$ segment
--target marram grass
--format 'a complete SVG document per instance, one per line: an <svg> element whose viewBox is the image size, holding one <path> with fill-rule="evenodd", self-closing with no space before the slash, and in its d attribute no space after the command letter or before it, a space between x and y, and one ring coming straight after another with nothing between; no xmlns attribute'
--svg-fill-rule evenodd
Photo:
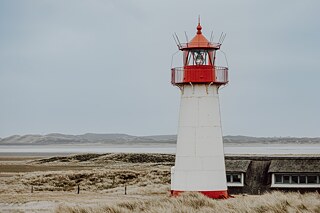
<svg viewBox="0 0 320 213"><path fill-rule="evenodd" d="M206 197L198 193L185 193L177 197L169 197L165 196L159 199L152 198L148 199L129 201L122 201L109 205L98 204L92 207L60 205L55 211L57 213L127 213L131 212L152 213L165 213L169 212L178 213L210 213L214 212L221 213L225 212L238 213L263 213L268 212L277 213L290 212L288 213L311 212L320 213L320 195L317 193L308 193L304 194L296 193L285 193L274 191L276 192L268 193L258 196L239 196L225 200L214 200Z"/></svg>

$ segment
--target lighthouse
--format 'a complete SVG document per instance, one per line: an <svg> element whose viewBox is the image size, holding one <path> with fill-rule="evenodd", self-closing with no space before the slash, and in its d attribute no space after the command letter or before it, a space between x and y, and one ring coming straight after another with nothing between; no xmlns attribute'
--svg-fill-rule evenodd
<svg viewBox="0 0 320 213"><path fill-rule="evenodd" d="M181 92L180 108L178 130L175 166L171 168L171 194L175 196L183 192L190 191L200 192L211 198L219 199L228 197L226 178L223 143L219 101L219 88L228 83L228 67L223 67L215 66L216 54L219 50L225 36L220 37L220 41L216 43L207 40L202 33L202 28L199 20L196 34L193 39L185 43L181 43L176 39L179 50L183 52L183 67L176 67L171 69L171 83L179 88Z"/></svg>

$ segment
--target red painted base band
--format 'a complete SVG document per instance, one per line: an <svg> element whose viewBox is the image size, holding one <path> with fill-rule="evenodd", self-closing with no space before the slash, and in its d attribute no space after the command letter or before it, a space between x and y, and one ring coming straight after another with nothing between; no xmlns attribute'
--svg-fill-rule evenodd
<svg viewBox="0 0 320 213"><path fill-rule="evenodd" d="M197 191L199 192L206 196L210 198L217 199L226 199L230 197L227 190L223 190L225 191ZM171 195L173 196L177 196L185 191L181 191L171 190Z"/></svg>

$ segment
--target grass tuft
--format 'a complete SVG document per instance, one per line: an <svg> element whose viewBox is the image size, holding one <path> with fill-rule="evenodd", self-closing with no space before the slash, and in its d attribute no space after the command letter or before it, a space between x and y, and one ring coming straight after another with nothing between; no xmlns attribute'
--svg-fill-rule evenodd
<svg viewBox="0 0 320 213"><path fill-rule="evenodd" d="M199 193L191 192L193 193L184 193L177 197L163 197L156 199L152 198L144 200L131 200L103 206L91 207L69 207L61 206L56 209L56 213L71 213L86 212L109 213L125 213L130 212L153 213L163 213L167 212L182 213L195 213L200 212L207 213L211 212L250 213L262 213L267 212L272 213L295 212L313 212L320 213L320 201L317 193L309 193L302 195L298 193L289 193L275 192L269 193L259 196L238 196L235 198L224 200L213 200ZM304 200L298 200L302 196Z"/></svg>

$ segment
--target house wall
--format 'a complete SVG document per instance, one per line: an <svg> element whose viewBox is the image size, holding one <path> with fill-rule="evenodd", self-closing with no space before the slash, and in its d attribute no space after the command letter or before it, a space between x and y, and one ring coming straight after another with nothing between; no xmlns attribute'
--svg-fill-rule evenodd
<svg viewBox="0 0 320 213"><path fill-rule="evenodd" d="M229 193L234 194L261 194L267 191L268 189L268 184L270 180L268 176L268 169L271 162L271 161L258 160L256 161L252 161L249 165L248 169L244 176L244 186L242 187L231 187L233 186L228 187L228 189Z"/></svg>

